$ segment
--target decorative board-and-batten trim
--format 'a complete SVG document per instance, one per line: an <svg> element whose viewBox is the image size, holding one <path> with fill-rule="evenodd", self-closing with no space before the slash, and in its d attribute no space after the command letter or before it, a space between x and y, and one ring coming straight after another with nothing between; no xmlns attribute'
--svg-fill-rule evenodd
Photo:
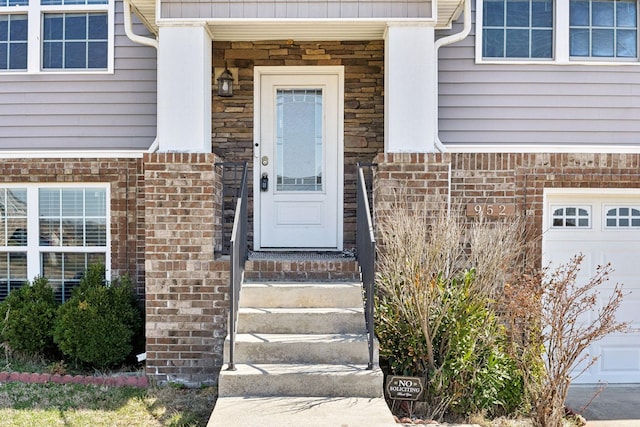
<svg viewBox="0 0 640 427"><path fill-rule="evenodd" d="M443 143L447 152L456 153L600 153L623 154L635 154L640 153L640 145L605 145L607 144L595 145L591 144L587 145L549 144L453 144Z"/></svg>
<svg viewBox="0 0 640 427"><path fill-rule="evenodd" d="M4 151L0 149L0 159L18 159L22 158L26 159L45 158L116 158L142 158L144 154L149 152L146 150L125 151L123 150L80 150L76 151L64 150L59 151L55 150L24 150L26 151L10 150Z"/></svg>
<svg viewBox="0 0 640 427"><path fill-rule="evenodd" d="M560 145L506 144L445 144L446 151L452 153L572 153L600 153L623 154L635 154L640 153L640 145L635 146L619 145L570 145L564 144ZM21 151L0 151L0 159L32 158L142 158L148 150L125 151L111 150L85 150L71 151L67 150L61 151L52 150L40 151L29 150Z"/></svg>

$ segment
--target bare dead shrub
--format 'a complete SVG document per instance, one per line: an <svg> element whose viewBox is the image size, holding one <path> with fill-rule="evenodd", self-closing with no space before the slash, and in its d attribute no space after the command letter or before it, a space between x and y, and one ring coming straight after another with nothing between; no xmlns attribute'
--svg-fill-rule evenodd
<svg viewBox="0 0 640 427"><path fill-rule="evenodd" d="M581 375L596 362L597 356L589 355L586 351L590 345L611 333L629 331L628 323L617 321L615 315L624 297L621 285L616 283L611 293L598 308L598 287L608 280L612 269L610 265L599 266L594 276L583 283L578 282L578 274L584 255L577 255L565 264L560 264L551 274L548 268L537 274L523 276L514 286L505 286L505 312L511 334L512 350L525 374L525 387L533 402L533 420L535 425L542 427L561 427L565 415L564 404L571 381ZM540 359L536 359L537 349L543 346L545 350Z"/></svg>
<svg viewBox="0 0 640 427"><path fill-rule="evenodd" d="M502 317L505 322L509 344L507 350L511 357L517 363L521 373L526 397L524 401L532 403L538 396L538 390L544 376L545 368L543 360L544 346L542 319L543 273L537 270L533 273L522 273L516 280L514 286L508 283L504 285L504 291L501 299L502 305ZM529 407L526 412L534 408Z"/></svg>
<svg viewBox="0 0 640 427"><path fill-rule="evenodd" d="M489 222L485 217L479 217L477 221L472 223L466 235L469 248L469 252L466 258L466 268L472 266L476 271L475 291L489 298L494 299L502 292L503 284L507 282L507 277L521 270L521 264L518 264L521 260L527 247L525 232L524 220L518 217L502 221Z"/></svg>

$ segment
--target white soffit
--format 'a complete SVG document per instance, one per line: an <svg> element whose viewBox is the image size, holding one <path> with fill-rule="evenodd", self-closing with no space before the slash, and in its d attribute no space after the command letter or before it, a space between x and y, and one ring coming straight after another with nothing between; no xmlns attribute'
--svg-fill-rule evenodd
<svg viewBox="0 0 640 427"><path fill-rule="evenodd" d="M158 28L156 16L156 0L130 0L131 5L133 10L135 14L149 31L156 35L158 34Z"/></svg>
<svg viewBox="0 0 640 427"><path fill-rule="evenodd" d="M451 28L453 22L459 17L463 10L464 4L464 0L437 0L437 24L436 29L442 29Z"/></svg>
<svg viewBox="0 0 640 427"><path fill-rule="evenodd" d="M238 41L271 40L291 40L302 41L325 40L362 40L383 39L387 23L383 21L291 21L287 22L279 21L259 21L238 21L234 22L222 21L209 22L209 28L215 40Z"/></svg>

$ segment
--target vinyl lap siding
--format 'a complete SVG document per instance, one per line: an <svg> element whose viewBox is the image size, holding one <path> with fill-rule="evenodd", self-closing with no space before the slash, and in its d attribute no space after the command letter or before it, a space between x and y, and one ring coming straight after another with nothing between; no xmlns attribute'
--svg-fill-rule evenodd
<svg viewBox="0 0 640 427"><path fill-rule="evenodd" d="M350 18L426 18L431 17L431 2L423 0L367 0L275 0L271 1L259 0L237 0L233 1L225 0L210 0L202 3L196 0L162 0L162 18L212 18L217 19L237 18L293 19L337 18L341 19Z"/></svg>
<svg viewBox="0 0 640 427"><path fill-rule="evenodd" d="M0 150L111 149L116 150L147 149L156 137L156 54L155 49L134 44L124 35L122 5L120 1L116 4L115 29L115 74L84 75L80 74L0 75ZM144 26L136 25L135 32L145 34Z"/></svg>
<svg viewBox="0 0 640 427"><path fill-rule="evenodd" d="M475 64L475 38L473 34L460 43L441 48L439 58L439 117L440 139L453 147L456 143L501 144L570 144L640 145L640 67L632 65L611 66L593 65L529 65L507 64L501 65ZM462 28L457 24L455 30Z"/></svg>

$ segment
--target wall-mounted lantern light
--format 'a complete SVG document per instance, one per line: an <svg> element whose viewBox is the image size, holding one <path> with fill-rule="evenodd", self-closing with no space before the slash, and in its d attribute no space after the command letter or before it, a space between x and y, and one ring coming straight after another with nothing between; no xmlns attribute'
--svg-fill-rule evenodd
<svg viewBox="0 0 640 427"><path fill-rule="evenodd" d="M234 79L231 73L225 64L225 69L222 73L217 79L218 83L218 95L222 97L233 97L233 85Z"/></svg>

